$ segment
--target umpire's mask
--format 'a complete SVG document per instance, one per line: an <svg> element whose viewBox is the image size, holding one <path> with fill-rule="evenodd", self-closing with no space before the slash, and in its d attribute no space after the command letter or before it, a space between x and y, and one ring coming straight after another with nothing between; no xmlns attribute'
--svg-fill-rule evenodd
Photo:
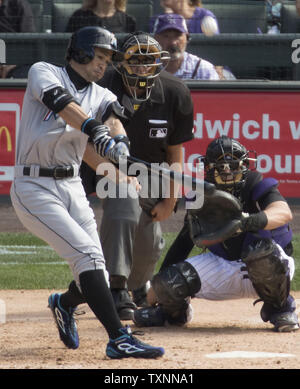
<svg viewBox="0 0 300 389"><path fill-rule="evenodd" d="M124 60L119 64L114 64L115 69L121 74L124 83L133 98L138 101L146 101L149 97L156 78L167 65L170 58L168 51L162 51L161 47L155 39L143 32L138 32L126 38L120 49L124 56ZM140 94L141 89L144 93Z"/></svg>

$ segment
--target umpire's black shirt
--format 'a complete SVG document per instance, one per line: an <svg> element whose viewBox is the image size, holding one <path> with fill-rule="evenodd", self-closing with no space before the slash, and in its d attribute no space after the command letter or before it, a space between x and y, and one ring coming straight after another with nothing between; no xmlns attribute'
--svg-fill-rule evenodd
<svg viewBox="0 0 300 389"><path fill-rule="evenodd" d="M132 156L139 158L148 162L153 162L161 163L166 161L166 153L168 145L176 145L193 139L193 105L189 89L182 81L166 72L161 72L157 78L151 92L150 98L142 103L137 110L133 109L135 104L127 94L120 74L114 70L109 69L99 83L101 86L109 89L117 96L118 100L125 110L125 116L129 117L129 121L121 120L129 138L131 146L130 151Z"/></svg>

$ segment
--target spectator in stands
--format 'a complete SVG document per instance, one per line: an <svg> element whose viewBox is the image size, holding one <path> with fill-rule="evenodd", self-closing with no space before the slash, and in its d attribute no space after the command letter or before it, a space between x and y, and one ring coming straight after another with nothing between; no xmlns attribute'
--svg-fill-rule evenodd
<svg viewBox="0 0 300 389"><path fill-rule="evenodd" d="M26 79L28 76L28 72L32 64L11 65L8 65L0 64L0 78L5 79L5 78L9 79L13 78L14 79Z"/></svg>
<svg viewBox="0 0 300 389"><path fill-rule="evenodd" d="M172 9L165 6L164 5L164 0L160 0L160 5L164 12L165 13L173 13Z"/></svg>
<svg viewBox="0 0 300 389"><path fill-rule="evenodd" d="M10 33L27 32L36 32L33 13L30 5L27 0L0 0L0 32Z"/></svg>
<svg viewBox="0 0 300 389"><path fill-rule="evenodd" d="M181 15L173 14L163 14L158 17L154 27L154 31L153 31L155 39L159 42L163 50L167 50L170 54L170 60L166 68L167 71L182 79L195 79L220 80L213 64L186 51L187 44L189 39L189 35L185 19Z"/></svg>
<svg viewBox="0 0 300 389"><path fill-rule="evenodd" d="M296 0L296 9L299 16L300 16L300 0Z"/></svg>
<svg viewBox="0 0 300 389"><path fill-rule="evenodd" d="M208 36L212 36L219 33L219 29L217 20L214 14L210 11L202 7L202 0L162 0L161 3L162 7L171 10L173 13L181 15L186 19L187 26L189 33L203 33ZM150 21L150 29L151 33L154 29L154 26L157 16L154 16Z"/></svg>
<svg viewBox="0 0 300 389"><path fill-rule="evenodd" d="M282 1L280 0L265 0L267 7L267 25L268 30L267 33L270 34L280 34L281 24L281 15Z"/></svg>
<svg viewBox="0 0 300 389"><path fill-rule="evenodd" d="M113 33L132 32L136 31L136 21L134 17L126 13L127 0L83 0L82 7L74 12L70 18L65 32L73 32L85 26L98 26L106 29Z"/></svg>

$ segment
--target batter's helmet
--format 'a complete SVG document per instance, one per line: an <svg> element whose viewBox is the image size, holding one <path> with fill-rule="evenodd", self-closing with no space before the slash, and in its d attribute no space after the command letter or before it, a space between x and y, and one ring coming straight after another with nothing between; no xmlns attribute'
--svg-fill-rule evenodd
<svg viewBox="0 0 300 389"><path fill-rule="evenodd" d="M120 49L125 58L122 63L115 68L122 76L124 82L128 87L133 97L137 100L146 100L150 97L151 89L154 84L156 78L165 67L170 57L168 51L163 51L159 43L155 39L143 32L137 32L126 37ZM146 92L142 98L138 96L135 88L144 90ZM136 68L140 69L144 67L144 71L137 73Z"/></svg>
<svg viewBox="0 0 300 389"><path fill-rule="evenodd" d="M95 54L94 47L102 48L108 50L112 52L114 57L117 57L118 52L117 49L117 42L114 34L105 29L95 26L88 26L80 29L73 33L71 37L67 51L66 58L68 62L71 58L72 59L81 64L87 64L93 59ZM113 58L116 60L118 58Z"/></svg>
<svg viewBox="0 0 300 389"><path fill-rule="evenodd" d="M250 161L254 161L254 169L256 166L256 153L248 150L240 143L236 140L227 136L221 136L213 141L208 145L205 157L203 159L207 180L214 183L217 188L231 192L239 198L239 193L242 186L245 181L247 171L250 169ZM249 158L249 153L254 153L254 158Z"/></svg>

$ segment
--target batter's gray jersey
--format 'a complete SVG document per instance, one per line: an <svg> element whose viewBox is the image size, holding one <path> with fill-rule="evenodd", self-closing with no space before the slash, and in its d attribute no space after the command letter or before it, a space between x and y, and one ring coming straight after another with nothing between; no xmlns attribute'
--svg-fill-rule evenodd
<svg viewBox="0 0 300 389"><path fill-rule="evenodd" d="M65 68L57 66L44 62L38 62L31 67L28 76L28 80L27 89L24 97L21 121L17 145L16 160L16 165L39 165L44 167L48 167L74 165L80 166L88 138L86 135L66 124L63 119L48 109L42 102L43 97L45 92L55 87L59 86L67 89L80 105L84 112L89 116L95 118L99 109L104 115L109 105L117 99L115 95L107 89L101 87L95 83L90 83L81 90L77 90L69 77Z"/></svg>
<svg viewBox="0 0 300 389"><path fill-rule="evenodd" d="M69 77L66 69L43 62L33 64L29 72L27 89L24 98L22 116L17 143L17 165L15 171L15 178L11 188L11 200L19 219L28 230L49 244L63 258L67 260L73 273L74 278L79 288L79 276L82 272L97 269L103 269L108 280L102 249L97 231L97 227L93 212L86 197L78 172L86 146L88 136L66 124L62 118L50 111L42 101L45 92L58 86L67 89L80 105L85 113L91 117L99 117L99 111L104 115L110 104L116 100L116 95L94 83L90 83L81 90L77 90ZM39 167L48 168L73 165L74 176L59 180L39 175ZM30 166L30 176L24 176L24 165Z"/></svg>

